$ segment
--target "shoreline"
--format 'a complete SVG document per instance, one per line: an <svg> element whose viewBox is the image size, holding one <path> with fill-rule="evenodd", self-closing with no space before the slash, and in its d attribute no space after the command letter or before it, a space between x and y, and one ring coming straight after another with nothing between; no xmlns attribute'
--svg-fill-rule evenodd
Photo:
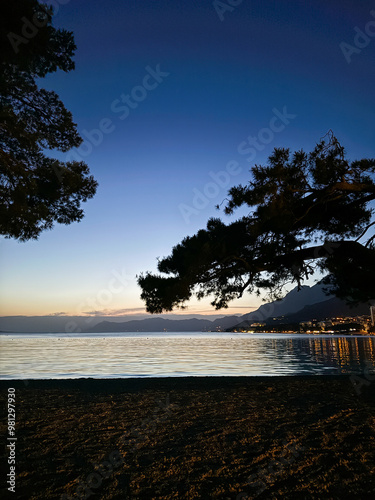
<svg viewBox="0 0 375 500"><path fill-rule="evenodd" d="M140 391L156 389L161 390L198 389L203 387L208 390L223 387L234 387L238 386L249 387L270 383L283 385L292 382L314 382L329 383L335 381L346 382L348 386L354 388L356 374L342 374L270 375L231 376L209 375L186 376L140 377L110 378L80 377L74 378L0 379L0 393L11 387L18 389L39 390L59 390L66 391L70 389L93 392L115 392ZM364 382L361 393L367 386ZM375 374L368 374L374 378ZM364 374L362 380L366 380Z"/></svg>
<svg viewBox="0 0 375 500"><path fill-rule="evenodd" d="M375 332L363 331L335 333L330 331L312 332L273 332L261 331L259 332L243 331L177 331L173 330L169 331L161 330L163 331L150 331L130 331L90 332L85 332L69 333L64 331L58 332L28 332L0 331L0 336L4 335L8 336L13 335L66 335L72 337L82 335L88 336L90 335L95 336L116 334L116 335L133 333L134 334L166 334L170 333L185 334L194 334L198 333L209 334L221 334L225 333L232 334L247 334L251 335L255 334L282 335L298 335L305 336L318 335L337 336L341 337L352 336L374 336Z"/></svg>
<svg viewBox="0 0 375 500"><path fill-rule="evenodd" d="M272 380L275 381L280 379L284 380L287 379L294 380L298 379L303 380L307 380L319 378L321 380L331 380L335 379L340 380L344 378L349 379L353 374L342 373L344 374L309 374L303 375L299 374L295 375L246 375L242 376L236 375L213 375L181 376L163 376L159 377L155 376L131 377L116 377L112 378L106 377L101 378L97 377L57 378L47 378L7 379L0 379L0 390L4 389L3 385L9 385L8 383L13 382L23 388L27 385L31 384L35 389L34 384L42 383L42 385L46 384L68 386L75 382L81 382L83 386L98 383L108 383L112 382L116 383L130 382L128 383L138 385L138 383L147 385L148 381L152 385L161 383L168 380L175 384L179 381L184 381L193 380L197 383L215 381L225 382L234 381L240 382L263 381L263 382Z"/></svg>
<svg viewBox="0 0 375 500"><path fill-rule="evenodd" d="M19 499L38 500L42 498L99 498L104 500L204 498L223 499L255 498L318 499L370 498L375 492L375 463L373 451L375 447L375 381L367 381L357 392L350 375L296 376L173 377L118 379L56 379L0 380L1 397L5 399L8 387L16 388L16 492ZM6 436L6 414L0 420L1 429Z"/></svg>

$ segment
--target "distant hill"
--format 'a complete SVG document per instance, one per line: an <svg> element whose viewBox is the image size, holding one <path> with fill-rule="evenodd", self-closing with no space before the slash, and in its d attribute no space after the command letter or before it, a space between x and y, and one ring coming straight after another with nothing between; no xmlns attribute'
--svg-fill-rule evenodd
<svg viewBox="0 0 375 500"><path fill-rule="evenodd" d="M368 306L364 305L352 310L342 301L331 296L327 296L323 291L323 286L319 283L311 287L303 286L299 291L297 286L292 290L281 300L262 305L257 310L242 316L229 316L213 320L192 318L171 320L159 317L154 317L138 320L121 322L103 321L84 331L89 333L130 332L193 331L201 331L232 330L238 328L250 326L253 322L264 322L268 324L275 324L297 322L313 319L323 319L327 317L339 315L352 315L369 314Z"/></svg>
<svg viewBox="0 0 375 500"><path fill-rule="evenodd" d="M298 323L304 321L310 321L315 319L319 321L329 317L342 316L346 316L369 315L369 306L365 304L352 308L343 301L335 297L326 295L323 291L323 285L319 283L312 287L304 286L299 292L297 287L289 292L282 300L263 305L255 311L242 316L240 322L229 330L245 328L256 322L265 323L268 325L275 325L293 323Z"/></svg>
<svg viewBox="0 0 375 500"><path fill-rule="evenodd" d="M148 314L141 314L129 316L68 316L62 315L40 316L7 316L0 317L0 334L11 333L69 333L92 332L96 331L101 332L134 331L145 331L145 325L138 322L145 319L149 321L158 320L163 320L175 321L176 331L181 327L186 331L184 324L179 322L187 320L194 319L197 323L188 324L187 328L199 331L206 328L215 330L219 326L225 329L231 326L239 321L240 316L233 316L221 317L217 314L214 315L170 314L167 317L163 316L152 317ZM158 326L155 324L150 326L157 328L151 331L163 331L164 329L171 330L171 324L167 322L163 325L161 321ZM199 325L198 320L207 321ZM103 325L99 328L95 328L98 323ZM121 324L120 330L115 326ZM125 322L128 325L124 329ZM134 324L129 325L130 322Z"/></svg>
<svg viewBox="0 0 375 500"><path fill-rule="evenodd" d="M300 311L285 315L284 318L280 319L267 318L266 323L269 324L292 323L306 321L310 321L315 319L319 321L329 317L352 316L369 315L369 306L366 304L361 304L355 307L351 308L343 301L335 297L334 297L325 301L303 307Z"/></svg>
<svg viewBox="0 0 375 500"><path fill-rule="evenodd" d="M365 304L351 310L344 302L334 297L325 295L322 284L317 284L311 287L303 286L299 292L297 287L292 290L281 300L262 305L255 311L239 316L223 316L212 320L210 316L172 315L168 318L161 316L140 315L131 317L80 316L82 317L60 316L30 317L26 316L0 317L0 324L1 332L54 333L62 332L73 333L77 332L94 333L127 332L153 332L174 331L178 332L199 331L222 331L249 326L256 321L269 324L293 323L315 319L319 320L334 316L353 316L365 314L369 315L369 307Z"/></svg>
<svg viewBox="0 0 375 500"><path fill-rule="evenodd" d="M246 314L241 317L241 321L262 322L271 317L277 317L293 313L300 311L303 307L328 300L330 297L323 292L323 286L319 283L311 287L303 285L299 291L297 286L287 294L283 299L262 305L256 311Z"/></svg>
<svg viewBox="0 0 375 500"><path fill-rule="evenodd" d="M189 319L171 320L163 318L154 317L141 320L128 321L119 323L115 323L110 321L102 321L91 328L86 330L87 333L129 332L151 332L174 331L178 332L199 331L216 331L217 329L224 330L239 322L239 316L227 316L213 321L202 319L193 318Z"/></svg>

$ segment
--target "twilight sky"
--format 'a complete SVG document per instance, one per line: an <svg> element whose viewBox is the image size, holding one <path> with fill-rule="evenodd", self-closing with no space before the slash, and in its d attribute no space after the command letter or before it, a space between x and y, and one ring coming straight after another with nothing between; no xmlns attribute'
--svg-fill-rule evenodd
<svg viewBox="0 0 375 500"><path fill-rule="evenodd" d="M374 55L375 47L375 2L365 0L316 0L310 3L303 0L158 0L56 0L45 2L58 7L53 25L73 31L77 46L75 71L67 74L58 72L41 81L41 86L55 90L73 115L85 143L78 149L58 158L84 159L99 184L97 195L84 205L86 215L82 222L68 226L57 226L34 241L23 243L0 239L1 278L0 315L45 315L59 313L78 315L95 311L110 314L133 314L145 311L135 277L139 272L156 269L156 258L168 255L173 245L205 226L208 217L221 215L214 206L223 201L230 186L247 182L251 165L265 162L274 147L311 150L330 128L346 148L350 159L374 157L375 131ZM246 313L261 303L259 298L247 295L223 314ZM208 301L192 302L186 313L213 313Z"/></svg>

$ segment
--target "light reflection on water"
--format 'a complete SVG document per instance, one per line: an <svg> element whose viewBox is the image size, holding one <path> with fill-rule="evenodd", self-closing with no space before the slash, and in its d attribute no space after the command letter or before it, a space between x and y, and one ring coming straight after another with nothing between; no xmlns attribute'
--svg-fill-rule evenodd
<svg viewBox="0 0 375 500"><path fill-rule="evenodd" d="M359 373L366 369L375 373L375 338L359 336L311 336L303 335L204 333L169 333L89 334L56 334L4 335L0 337L0 362L2 379L43 378L72 378L85 377L104 378L123 377L206 376L243 376Z"/></svg>

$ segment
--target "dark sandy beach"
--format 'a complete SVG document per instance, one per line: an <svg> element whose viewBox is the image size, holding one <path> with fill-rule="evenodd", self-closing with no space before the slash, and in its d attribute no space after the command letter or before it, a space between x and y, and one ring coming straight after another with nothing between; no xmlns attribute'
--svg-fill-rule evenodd
<svg viewBox="0 0 375 500"><path fill-rule="evenodd" d="M300 377L213 377L95 380L91 379L61 380L0 381L2 404L1 433L3 437L2 456L2 498L37 500L41 499L86 498L111 500L138 499L237 499L241 498L278 499L375 499L375 382L367 382L357 391L349 376ZM8 466L6 399L9 386L16 388L16 494L9 492L4 487Z"/></svg>

